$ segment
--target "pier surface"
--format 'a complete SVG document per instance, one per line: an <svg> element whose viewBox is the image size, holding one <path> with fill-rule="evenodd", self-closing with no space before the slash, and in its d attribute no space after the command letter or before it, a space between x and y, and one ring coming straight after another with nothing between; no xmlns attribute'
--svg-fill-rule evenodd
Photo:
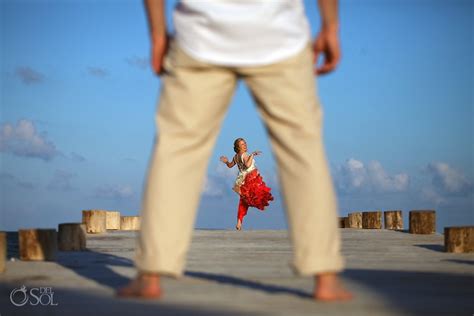
<svg viewBox="0 0 474 316"><path fill-rule="evenodd" d="M341 229L343 240L343 251L347 267L342 276L345 286L355 294L353 301L341 303L324 303L311 300L313 278L295 276L289 266L292 254L287 232L271 230L239 231L225 230L195 230L185 274L181 279L163 278L162 285L165 295L159 300L119 299L114 297L114 290L128 283L136 272L133 263L136 232L112 231L97 235L87 235L87 252L59 252L55 262L28 262L18 260L17 237L15 233L8 233L8 256L7 269L0 277L0 315L174 315L378 315L474 315L474 254L456 254L443 252L443 235L414 235L399 231L346 229ZM10 293L24 284L29 292L35 287L51 287L53 300L43 297L43 304L31 305L33 298L23 306L14 306L10 300ZM21 300L21 296L16 295L16 301Z"/></svg>

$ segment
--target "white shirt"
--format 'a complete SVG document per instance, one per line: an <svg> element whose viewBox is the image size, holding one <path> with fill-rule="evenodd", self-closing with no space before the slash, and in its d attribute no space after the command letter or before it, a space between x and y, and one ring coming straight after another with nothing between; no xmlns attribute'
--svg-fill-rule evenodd
<svg viewBox="0 0 474 316"><path fill-rule="evenodd" d="M176 40L180 48L196 59L210 63L229 66L256 66L274 63L299 53L310 40L311 34L309 25L302 0L209 0L203 1L181 0L176 7L173 15Z"/></svg>
<svg viewBox="0 0 474 316"><path fill-rule="evenodd" d="M244 155L249 156L247 153L243 153L239 158L236 154L234 157L234 160L238 166L239 172L235 181L235 185L239 186L243 184L245 179L245 176L256 168L255 159L252 159L251 165L247 168L246 166L243 159Z"/></svg>

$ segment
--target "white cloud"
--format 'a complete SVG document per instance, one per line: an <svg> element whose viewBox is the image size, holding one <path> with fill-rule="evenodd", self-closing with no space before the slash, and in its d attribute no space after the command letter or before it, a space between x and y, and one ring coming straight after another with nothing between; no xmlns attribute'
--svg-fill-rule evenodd
<svg viewBox="0 0 474 316"><path fill-rule="evenodd" d="M46 133L38 133L33 122L29 120L23 119L17 122L16 126L10 123L6 123L0 126L0 152L10 153L19 156L42 159L48 161L59 154L54 143L48 140Z"/></svg>
<svg viewBox="0 0 474 316"><path fill-rule="evenodd" d="M216 166L213 173L207 174L205 178L203 183L202 194L209 197L218 197L222 196L226 193L232 192L233 183L237 175L237 171L236 167L232 168L228 168L226 165L219 161Z"/></svg>
<svg viewBox="0 0 474 316"><path fill-rule="evenodd" d="M404 191L408 188L409 182L409 178L408 174L404 173L397 174L392 176L388 175L383 168L380 162L376 161L370 161L368 167L368 174L371 180L372 185L375 190L386 192L397 192Z"/></svg>
<svg viewBox="0 0 474 316"><path fill-rule="evenodd" d="M104 186L97 187L95 191L95 197L107 199L127 199L132 198L135 194L135 193L133 189L130 185L102 185Z"/></svg>
<svg viewBox="0 0 474 316"><path fill-rule="evenodd" d="M361 161L351 158L343 164L337 167L334 177L337 188L342 192L346 193L355 192L398 192L407 191L410 181L409 175L405 173L401 173L393 175L389 175L384 169L381 163L377 161L370 161L367 166Z"/></svg>
<svg viewBox="0 0 474 316"><path fill-rule="evenodd" d="M446 163L440 162L433 162L428 164L425 169L432 178L432 184L437 192L441 194L448 195L467 195L471 193L473 189L473 185L472 181L468 180L460 171L456 170L450 166Z"/></svg>
<svg viewBox="0 0 474 316"><path fill-rule="evenodd" d="M343 191L346 192L357 190L363 187L367 180L368 179L367 172L362 162L361 162L352 158L349 159L343 164L337 168L337 172L335 181L338 188Z"/></svg>
<svg viewBox="0 0 474 316"><path fill-rule="evenodd" d="M421 195L423 199L435 203L436 206L439 206L441 204L446 202L446 199L439 194L434 188L430 187L425 187L421 189Z"/></svg>
<svg viewBox="0 0 474 316"><path fill-rule="evenodd" d="M448 164L443 162L431 162L422 169L430 178L430 183L425 185L421 190L423 200L431 201L437 205L451 203L457 199L470 199L470 197L473 192L473 183L460 171L455 169Z"/></svg>
<svg viewBox="0 0 474 316"><path fill-rule="evenodd" d="M206 175L204 182L202 193L204 195L213 197L222 196L223 192L223 188L221 182L220 184L217 178L212 176Z"/></svg>
<svg viewBox="0 0 474 316"><path fill-rule="evenodd" d="M230 179L234 180L236 178L237 174L237 166L232 167L234 168L229 168L223 163L219 161L215 169L216 173L218 176L228 180Z"/></svg>

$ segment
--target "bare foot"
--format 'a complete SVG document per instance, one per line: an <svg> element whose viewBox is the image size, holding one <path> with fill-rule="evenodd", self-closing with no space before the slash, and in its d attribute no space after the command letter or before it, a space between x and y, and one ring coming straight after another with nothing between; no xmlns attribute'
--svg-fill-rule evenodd
<svg viewBox="0 0 474 316"><path fill-rule="evenodd" d="M236 227L237 230L241 230L242 223L241 220L238 220Z"/></svg>
<svg viewBox="0 0 474 316"><path fill-rule="evenodd" d="M315 300L322 301L340 301L351 300L353 297L352 293L344 289L344 288L340 283L338 276L334 273L323 273L315 276L315 287L313 296Z"/></svg>
<svg viewBox="0 0 474 316"><path fill-rule="evenodd" d="M160 288L159 279L159 275L151 273L139 272L134 280L131 281L128 285L117 290L116 296L121 297L133 297L151 299L159 298L163 294Z"/></svg>

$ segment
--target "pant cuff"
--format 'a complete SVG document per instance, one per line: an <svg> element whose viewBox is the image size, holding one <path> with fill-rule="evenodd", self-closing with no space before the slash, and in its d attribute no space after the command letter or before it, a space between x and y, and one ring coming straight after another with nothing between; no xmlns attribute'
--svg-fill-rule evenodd
<svg viewBox="0 0 474 316"><path fill-rule="evenodd" d="M295 275L302 276L310 276L318 274L329 273L334 273L343 272L345 264L344 259L340 256L336 256L334 257L325 257L324 259L320 258L316 260L313 260L302 263L294 261L289 263L290 267Z"/></svg>
<svg viewBox="0 0 474 316"><path fill-rule="evenodd" d="M138 271L146 273L155 273L161 276L165 276L177 279L181 278L183 275L183 268L177 268L174 266L163 264L159 264L159 260L150 258L144 259L135 256L135 266Z"/></svg>

